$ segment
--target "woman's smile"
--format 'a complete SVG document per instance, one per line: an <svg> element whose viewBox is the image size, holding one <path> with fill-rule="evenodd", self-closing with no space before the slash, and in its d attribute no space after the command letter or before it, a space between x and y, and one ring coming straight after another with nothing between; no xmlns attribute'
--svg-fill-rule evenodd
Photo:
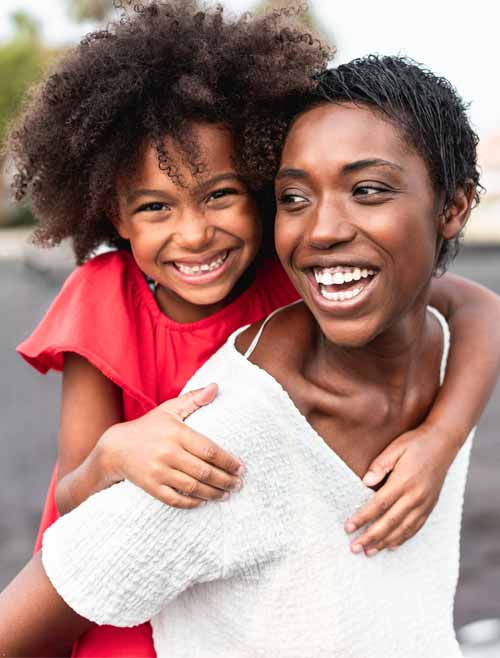
<svg viewBox="0 0 500 658"><path fill-rule="evenodd" d="M346 346L366 345L392 324L415 299L421 298L423 310L438 251L439 207L425 161L402 140L400 130L387 119L368 108L345 103L320 105L300 115L291 127L284 146L280 171L276 178L276 247L284 267L313 314L325 335L334 343Z"/></svg>

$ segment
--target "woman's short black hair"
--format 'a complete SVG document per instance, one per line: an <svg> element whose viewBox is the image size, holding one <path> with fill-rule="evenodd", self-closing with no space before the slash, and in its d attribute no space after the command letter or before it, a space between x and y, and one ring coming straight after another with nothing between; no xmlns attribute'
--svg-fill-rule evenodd
<svg viewBox="0 0 500 658"><path fill-rule="evenodd" d="M317 104L326 101L336 103L348 102L372 108L393 122L400 129L404 139L426 162L431 180L437 193L442 196L444 209L453 198L457 189L474 190L475 202L479 203L480 175L478 170L476 148L479 140L467 117L467 107L448 80L438 76L409 58L402 57L369 55L320 73L317 79L319 84L311 95L305 98L298 112L303 112ZM438 257L437 270L444 271L446 264L458 253L459 237L444 242Z"/></svg>
<svg viewBox="0 0 500 658"><path fill-rule="evenodd" d="M268 156L285 128L273 121L273 104L290 96L306 94L314 87L313 76L325 68L331 52L297 20L303 8L292 7L258 16L227 17L220 6L201 10L196 0L114 2L123 11L121 19L87 36L61 59L47 79L35 89L7 142L7 151L15 165L14 191L17 201L29 196L39 224L34 237L39 244L49 246L71 237L78 262L84 261L101 242L124 247L109 218L116 208L116 177L133 171L145 142L156 145L160 169L181 185L174 159L163 147L166 134L175 142L194 175L203 171L203 157L191 134L190 125L193 121L222 122L232 129L236 143L235 164L251 189L258 193L270 182L272 166Z"/></svg>

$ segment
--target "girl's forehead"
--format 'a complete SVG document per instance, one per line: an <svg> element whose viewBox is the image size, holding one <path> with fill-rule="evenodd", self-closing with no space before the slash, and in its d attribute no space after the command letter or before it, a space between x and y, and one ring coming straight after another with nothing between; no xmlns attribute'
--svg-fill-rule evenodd
<svg viewBox="0 0 500 658"><path fill-rule="evenodd" d="M232 132L226 125L219 123L192 122L181 141L166 134L160 144L147 141L143 146L139 155L135 174L137 178L155 178L165 176L168 170L186 174L198 170L202 176L221 170L234 170L234 140Z"/></svg>

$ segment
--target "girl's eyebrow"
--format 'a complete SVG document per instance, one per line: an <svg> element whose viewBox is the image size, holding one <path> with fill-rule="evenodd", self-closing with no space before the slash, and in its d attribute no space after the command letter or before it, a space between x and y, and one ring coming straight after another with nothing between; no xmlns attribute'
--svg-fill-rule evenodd
<svg viewBox="0 0 500 658"><path fill-rule="evenodd" d="M225 172L204 180L197 185L193 193L198 193L204 191L209 188L221 182L228 181L240 183L242 182L241 177L234 172Z"/></svg>
<svg viewBox="0 0 500 658"><path fill-rule="evenodd" d="M131 204L141 197L144 196L151 196L164 198L168 198L168 196L163 190L155 189L149 189L143 188L145 189L136 189L126 196L126 203Z"/></svg>

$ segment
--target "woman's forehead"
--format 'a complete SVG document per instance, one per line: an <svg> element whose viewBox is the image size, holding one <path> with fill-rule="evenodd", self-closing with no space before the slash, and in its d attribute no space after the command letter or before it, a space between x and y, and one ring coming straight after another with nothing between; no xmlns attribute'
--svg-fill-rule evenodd
<svg viewBox="0 0 500 658"><path fill-rule="evenodd" d="M303 167L312 167L321 163L348 162L375 158L387 160L402 164L408 160L417 158L422 160L405 138L399 126L375 109L351 103L336 103L326 102L305 111L295 120L288 133L283 149L281 167L286 167L299 164Z"/></svg>

